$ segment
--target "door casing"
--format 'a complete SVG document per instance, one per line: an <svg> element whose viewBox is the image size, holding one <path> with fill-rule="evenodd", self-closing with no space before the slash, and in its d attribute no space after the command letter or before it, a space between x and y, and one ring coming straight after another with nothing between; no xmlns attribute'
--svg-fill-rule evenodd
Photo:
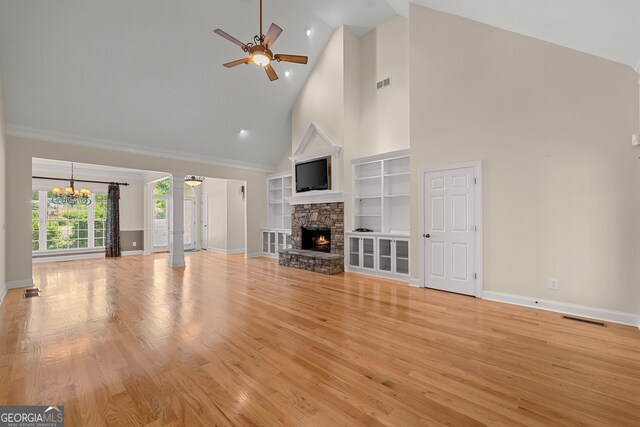
<svg viewBox="0 0 640 427"><path fill-rule="evenodd" d="M475 195L475 210L474 214L477 227L475 234L475 268L477 276L475 280L475 297L482 298L483 282L483 221L482 212L483 201L482 197L483 177L482 161L474 161L476 162L459 163L434 167L422 168L420 172L419 217L419 242L418 246L419 266L419 283L420 287L426 287L425 275L426 265L425 237L426 212L424 211L425 201L425 180L427 173L432 172L474 167L476 184L474 187Z"/></svg>

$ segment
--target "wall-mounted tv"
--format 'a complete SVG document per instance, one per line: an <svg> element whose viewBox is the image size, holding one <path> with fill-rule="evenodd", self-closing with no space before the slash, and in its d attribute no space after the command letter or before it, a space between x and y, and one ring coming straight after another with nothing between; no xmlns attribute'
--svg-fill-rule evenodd
<svg viewBox="0 0 640 427"><path fill-rule="evenodd" d="M303 163L299 163L295 165L296 189L297 193L316 190L328 190L330 186L329 178L330 174L330 162L329 158L320 159Z"/></svg>

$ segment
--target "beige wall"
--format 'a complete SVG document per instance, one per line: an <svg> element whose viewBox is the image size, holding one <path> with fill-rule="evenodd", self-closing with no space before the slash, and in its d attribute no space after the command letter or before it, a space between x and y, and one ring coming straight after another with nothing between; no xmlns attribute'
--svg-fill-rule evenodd
<svg viewBox="0 0 640 427"><path fill-rule="evenodd" d="M354 156L361 157L409 148L409 19L404 17L396 17L381 25L361 38L359 54L360 66L360 134L358 148ZM376 90L376 82L391 77L392 85L380 90Z"/></svg>
<svg viewBox="0 0 640 427"><path fill-rule="evenodd" d="M235 252L244 250L244 221L245 201L241 189L244 184L244 181L232 180L226 180L227 188L227 250Z"/></svg>
<svg viewBox="0 0 640 427"><path fill-rule="evenodd" d="M256 171L184 161L146 155L131 154L101 149L82 147L9 137L7 147L7 184L18 194L26 195L16 198L7 211L7 223L12 225L7 230L7 245L13 249L7 255L7 281L21 281L31 279L31 252L30 235L31 231L30 210L31 162L33 157L88 163L96 163L98 158L100 164L134 169L164 171L178 175L194 174L228 179L247 180L247 253L258 255L261 251L260 229L266 225L266 195L264 190L266 173Z"/></svg>
<svg viewBox="0 0 640 427"><path fill-rule="evenodd" d="M244 181L235 180L213 179L207 178L200 187L203 196L207 195L208 203L208 249L225 252L236 252L244 250L245 244L245 200L242 194L241 187L245 185Z"/></svg>
<svg viewBox="0 0 640 427"><path fill-rule="evenodd" d="M640 220L640 162L637 151L630 146L630 135L638 129L638 76L629 67L443 13L412 5L410 19L411 63L412 249L412 276L417 278L418 270L420 168L479 160L484 163L484 289L620 311L638 313L640 297ZM550 277L559 279L560 289L554 292L547 287Z"/></svg>
<svg viewBox="0 0 640 427"><path fill-rule="evenodd" d="M311 122L315 122L337 145L343 145L344 109L344 46L343 41L344 27L335 30L309 77L300 92L292 110L292 152L294 152ZM322 144L317 138L310 143L309 151L313 150L313 144ZM324 144L318 147L326 148Z"/></svg>
<svg viewBox="0 0 640 427"><path fill-rule="evenodd" d="M2 80L0 75L0 299L3 296L6 279L6 151L5 132L4 105L3 101Z"/></svg>

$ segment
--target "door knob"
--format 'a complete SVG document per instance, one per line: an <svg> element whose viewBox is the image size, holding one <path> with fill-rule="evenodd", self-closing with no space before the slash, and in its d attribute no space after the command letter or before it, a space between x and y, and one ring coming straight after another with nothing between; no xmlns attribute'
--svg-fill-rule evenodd
<svg viewBox="0 0 640 427"><path fill-rule="evenodd" d="M430 238L430 234L424 234L423 237L428 238Z"/></svg>

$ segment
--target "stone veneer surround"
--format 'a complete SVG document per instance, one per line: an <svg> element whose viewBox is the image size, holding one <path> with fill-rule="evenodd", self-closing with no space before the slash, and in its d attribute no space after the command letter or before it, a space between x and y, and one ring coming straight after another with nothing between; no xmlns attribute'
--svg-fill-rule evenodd
<svg viewBox="0 0 640 427"><path fill-rule="evenodd" d="M328 274L334 274L344 271L344 203L340 202L321 203L298 205L292 206L292 215L291 219L292 227L292 251L281 251L279 257L279 264ZM302 226L310 228L329 228L331 232L331 257L326 257L327 253L307 251L301 251L302 245Z"/></svg>

